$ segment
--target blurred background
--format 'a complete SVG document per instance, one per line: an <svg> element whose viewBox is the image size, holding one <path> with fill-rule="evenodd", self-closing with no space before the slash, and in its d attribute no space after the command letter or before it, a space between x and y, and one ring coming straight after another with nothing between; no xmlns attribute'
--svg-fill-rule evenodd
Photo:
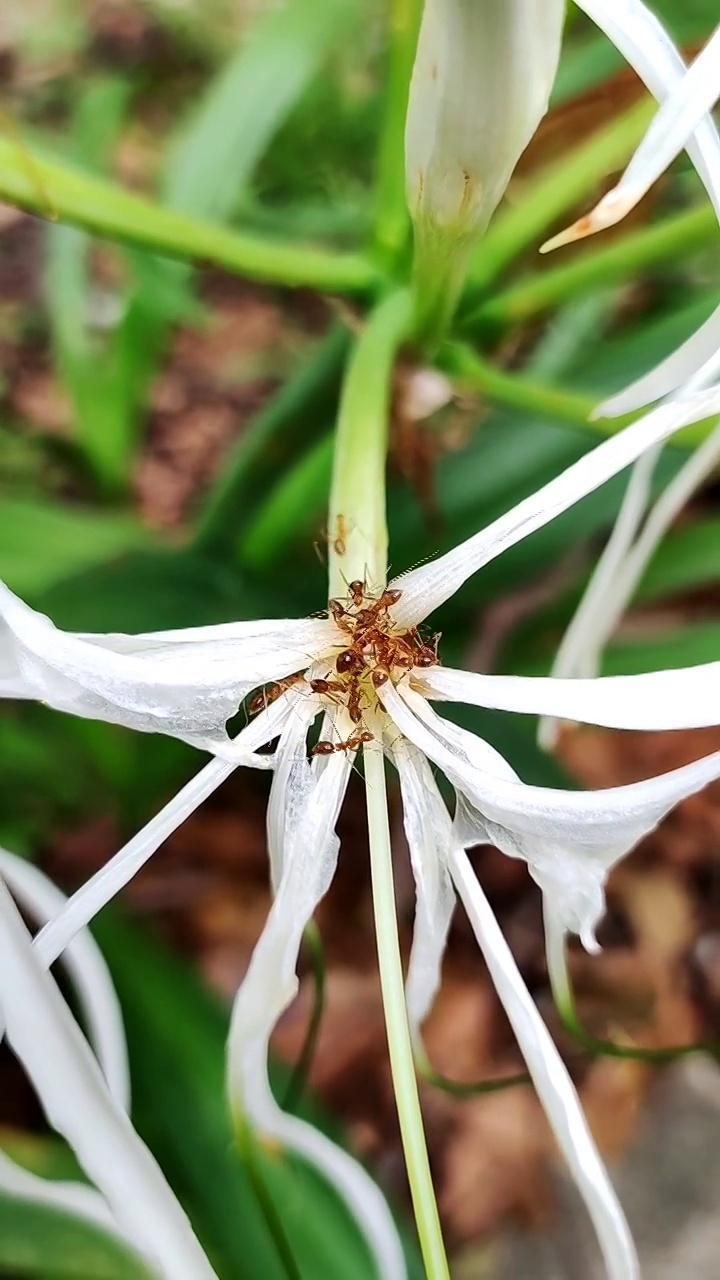
<svg viewBox="0 0 720 1280"><path fill-rule="evenodd" d="M373 195L388 94L388 5L375 0L0 0L0 334L0 577L60 625L79 630L147 630L315 611L326 599L326 506L334 417L345 355L372 291ZM466 537L598 442L587 409L658 361L703 321L720 300L717 224L685 159L618 230L551 259L536 255L544 234L589 207L625 164L650 114L640 84L589 22L573 13L552 111L523 159L461 303L457 330L493 367L563 392L540 411L465 376L445 385L409 355L396 377L390 468L391 561L396 572ZM183 1200L223 1279L286 1276L247 1171L232 1155L221 1086L226 1013L269 909L264 824L266 777L239 774L161 849L97 930L125 1007L132 1059L136 1121ZM568 1059L602 1150L615 1161L651 1277L717 1273L719 1086L711 1057L659 1066L590 1053L561 1028L546 985L539 896L522 865L486 848L472 856L529 986ZM599 958L573 952L572 973L582 1019L596 1034L648 1049L720 1038L720 786L684 803L613 877ZM458 1277L557 1275L586 1280L594 1264L533 1092L522 1084L486 1092L423 1083L422 1093L439 1201ZM373 939L362 790L354 786L343 814L340 873L317 918L324 951L322 1019L301 1101L291 1068L305 1053L318 987L318 961L305 957L300 996L276 1032L279 1088L365 1159L408 1224L408 1196L390 1081ZM0 711L0 844L37 862L68 891L97 869L201 764L192 748L18 703ZM478 670L546 672L622 497L622 480L607 486L481 572L438 617L446 656ZM664 541L606 655L606 672L631 672L716 659L720 650L720 487L710 482ZM555 760L537 751L531 722L464 708L463 723L487 735L528 781L597 786L633 781L720 748L720 733L567 732ZM463 1085L514 1076L523 1066L460 912L426 1039L436 1071ZM25 1277L135 1278L138 1266L76 1225L0 1199L0 1274ZM342 1209L310 1173L275 1155L264 1174L283 1206L302 1277L367 1277L369 1262ZM0 1054L0 1145L31 1168L59 1177L73 1167L5 1048ZM261 284L254 243L332 250L343 267L316 288ZM717 0L658 0L654 5L690 57L717 23ZM226 230L172 259L157 251L169 243L168 208ZM410 945L414 899L398 812L394 818L403 944ZM122 191L151 197L155 214L133 232ZM688 454L671 447L657 472L661 487ZM75 174L94 180L74 198ZM428 414L428 386L443 404Z"/></svg>

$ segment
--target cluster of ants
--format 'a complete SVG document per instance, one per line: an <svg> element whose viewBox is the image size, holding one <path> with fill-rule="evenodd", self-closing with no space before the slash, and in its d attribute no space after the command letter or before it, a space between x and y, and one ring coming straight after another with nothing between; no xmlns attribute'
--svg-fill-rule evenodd
<svg viewBox="0 0 720 1280"><path fill-rule="evenodd" d="M330 599L328 609L314 616L325 618L331 616L350 639L349 645L339 653L334 663L334 672L326 677L311 679L309 684L311 691L345 703L350 719L357 727L345 741L337 743L321 739L311 749L312 755L329 755L339 751L355 751L363 744L373 740L373 733L362 727L363 679L369 673L374 688L378 689L388 682L394 669L408 671L416 667L429 668L438 663L439 632L427 644L416 628L397 634L393 633L389 611L401 598L402 590L386 588L378 598L368 595L365 582L354 580L348 584L348 595L342 599ZM253 698L249 708L251 714L261 710L293 684L305 677L301 672L265 688Z"/></svg>

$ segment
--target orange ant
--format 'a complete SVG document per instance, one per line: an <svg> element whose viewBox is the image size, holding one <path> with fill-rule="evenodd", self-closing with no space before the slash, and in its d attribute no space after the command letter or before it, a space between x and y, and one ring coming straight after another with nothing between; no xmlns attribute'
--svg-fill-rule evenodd
<svg viewBox="0 0 720 1280"><path fill-rule="evenodd" d="M339 513L336 518L336 535L333 544L333 549L338 556L343 556L346 552L346 543L348 532L346 518Z"/></svg>
<svg viewBox="0 0 720 1280"><path fill-rule="evenodd" d="M350 750L355 751L364 743L373 741L373 734L366 730L357 730L347 740L336 744L326 740L319 740L310 750L310 755L329 755L337 752Z"/></svg>
<svg viewBox="0 0 720 1280"><path fill-rule="evenodd" d="M280 681L264 686L253 697L249 704L248 710L249 714L253 715L266 708L284 693L294 684L303 679L302 673L296 673Z"/></svg>
<svg viewBox="0 0 720 1280"><path fill-rule="evenodd" d="M310 681L310 687L312 691L318 694L326 694L336 692L345 693L345 686L340 682L321 678L319 679L314 679Z"/></svg>

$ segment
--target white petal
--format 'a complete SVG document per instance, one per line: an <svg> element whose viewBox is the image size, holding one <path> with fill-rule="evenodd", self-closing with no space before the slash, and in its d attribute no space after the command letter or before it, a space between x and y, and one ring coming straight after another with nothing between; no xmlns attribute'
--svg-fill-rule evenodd
<svg viewBox="0 0 720 1280"><path fill-rule="evenodd" d="M610 1280L639 1280L639 1263L627 1223L591 1135L576 1092L558 1052L524 984L508 946L464 852L454 847L450 854L450 869L487 964L493 983L510 1022L559 1147L579 1188L594 1224L603 1253Z"/></svg>
<svg viewBox="0 0 720 1280"><path fill-rule="evenodd" d="M678 515L697 489L714 471L720 457L720 428L716 427L712 434L697 448L665 489L652 508L633 545L624 545L626 530L618 523L559 649L553 668L553 676L573 677L594 675L599 668L602 650L618 624L658 546ZM625 727L672 728L717 723L717 718L712 716L713 695L718 686L718 675L712 663L705 667L689 668L687 687L678 672L654 673L658 680L665 675L672 677L668 685L657 683L658 697L675 688L676 696L670 695L671 706L678 718L676 723L661 721L651 715L648 723ZM555 721L547 721L541 728L542 745L552 745ZM643 467L652 470L655 458L649 453L636 464L636 470ZM704 720L702 707L703 685L707 712ZM677 699L681 684L687 703ZM692 688L697 695L693 701ZM649 677L638 677L647 682Z"/></svg>
<svg viewBox="0 0 720 1280"><path fill-rule="evenodd" d="M399 729L440 767L464 799L461 815L464 844L489 840L508 855L525 860L534 879L552 899L567 930L579 934L588 950L594 947L594 930L604 911L604 884L608 871L682 799L698 791L720 775L720 751L687 766L635 784L589 792L576 792L528 785L502 771L471 763L476 737L438 717L421 696L404 686L399 692L389 684L378 692Z"/></svg>
<svg viewBox="0 0 720 1280"><path fill-rule="evenodd" d="M567 720L616 728L656 730L701 727L720 723L720 661L695 666L633 675L567 679L556 677L495 676L440 667L423 672L423 681L433 698L442 700L523 713L547 715Z"/></svg>
<svg viewBox="0 0 720 1280"><path fill-rule="evenodd" d="M0 671L8 673L6 687L13 691L22 680L25 697L34 697L60 710L152 732L164 732L204 746L228 742L224 726L247 693L261 683L283 677L306 666L336 631L324 620L305 619L235 624L142 636L82 636L59 631L47 617L32 610L0 582Z"/></svg>
<svg viewBox="0 0 720 1280"><path fill-rule="evenodd" d="M673 403L662 405L616 435L605 440L558 476L491 524L446 554L395 579L391 585L404 593L391 612L399 625L414 626L454 594L470 576L505 550L547 523L634 461L649 448L665 440L682 427L720 412L720 389L699 392Z"/></svg>
<svg viewBox="0 0 720 1280"><path fill-rule="evenodd" d="M273 783L284 791L285 817L281 830L273 820L273 840L282 834L285 847L273 857L279 877L271 910L234 1003L228 1047L228 1087L232 1109L248 1119L254 1128L294 1150L314 1164L345 1199L358 1220L376 1256L379 1273L383 1280L403 1280L405 1273L403 1254L389 1210L377 1186L353 1159L306 1122L282 1111L273 1097L267 1076L267 1055L271 1031L297 992L296 967L303 931L332 880L339 846L335 826L352 765L352 755L343 752L307 763L304 736L290 729L278 749L291 760L280 766Z"/></svg>
<svg viewBox="0 0 720 1280"><path fill-rule="evenodd" d="M0 882L0 1007L6 1024L8 1041L32 1082L51 1126L68 1141L84 1170L101 1191L121 1228L142 1252L153 1259L160 1274L171 1280L214 1280L215 1274L201 1249L186 1216L163 1177L157 1163L133 1129L125 1113L112 1102L98 1064L55 983L34 954L27 931L6 888Z"/></svg>
<svg viewBox="0 0 720 1280"><path fill-rule="evenodd" d="M407 199L414 220L438 234L451 228L455 237L484 230L521 155L546 111L559 57L565 4L554 0L425 0L408 105L405 144Z"/></svg>
<svg viewBox="0 0 720 1280"><path fill-rule="evenodd" d="M720 306L691 337L651 371L600 404L593 414L593 418L620 416L634 411L677 390L704 370L709 384L720 347Z"/></svg>
<svg viewBox="0 0 720 1280"><path fill-rule="evenodd" d="M89 931L82 931L68 948L64 957L65 966L77 992L86 1020L89 1037L105 1077L110 1095L121 1110L130 1111L130 1080L122 1013L107 965L97 944ZM22 906L42 925L67 904L66 896L36 867L6 850L0 848L0 874Z"/></svg>
<svg viewBox="0 0 720 1280"><path fill-rule="evenodd" d="M451 820L425 757L401 737L391 750L400 777L404 824L416 887L416 907L415 926L406 982L406 998L411 1035L416 1046L420 1044L420 1027L431 1007L440 984L442 961L455 902L455 897L446 862L451 840Z"/></svg>
<svg viewBox="0 0 720 1280"><path fill-rule="evenodd" d="M37 935L34 944L43 963L50 966L80 930L123 889L163 842L213 793L238 765L248 763L248 754L281 732L285 720L292 715L296 704L303 697L299 691L291 689L259 715L234 739L239 748L237 758L213 759L135 836L107 863L69 898L67 903ZM253 756L253 761L261 761L263 757Z"/></svg>
<svg viewBox="0 0 720 1280"><path fill-rule="evenodd" d="M33 1173L14 1162L4 1151L0 1150L0 1192L25 1201L50 1207L79 1219L118 1238L127 1246L133 1247L133 1241L122 1231L101 1194L92 1187L77 1183L47 1179Z"/></svg>
<svg viewBox="0 0 720 1280"><path fill-rule="evenodd" d="M644 81L652 94L662 103L669 99L667 110L656 119L617 188L607 194L592 213L581 218L574 226L554 237L543 246L544 251L594 233L619 221L630 211L652 183L685 144L720 218L720 141L711 118L705 114L707 106L695 113L694 78L689 80L682 58L659 21L640 0L624 0L622 5L608 4L606 0L580 0L580 6L614 42ZM704 78L707 65L715 59L715 51L712 47L694 76Z"/></svg>

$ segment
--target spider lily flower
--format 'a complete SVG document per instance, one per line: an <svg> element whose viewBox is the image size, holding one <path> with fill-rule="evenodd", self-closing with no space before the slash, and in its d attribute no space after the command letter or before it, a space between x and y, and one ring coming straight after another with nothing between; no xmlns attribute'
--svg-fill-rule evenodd
<svg viewBox="0 0 720 1280"><path fill-rule="evenodd" d="M417 925L406 986L415 1042L439 981L440 965L456 887L468 910L556 1136L592 1212L613 1280L631 1280L637 1266L624 1219L584 1122L572 1085L538 1018L528 1016L528 997L465 859L464 845L492 841L510 856L523 858L541 888L556 931L578 933L589 948L604 905L603 885L608 871L674 804L720 774L720 753L644 783L586 794L525 785L498 751L437 713L431 703L453 701L614 726L653 729L720 722L720 663L634 677L582 681L487 676L445 669L418 627L480 567L567 508L685 424L720 411L720 390L659 409L600 445L554 480L454 550L388 584L354 581L323 618L211 627L133 636L67 635L3 588L0 664L6 695L42 698L61 709L165 731L211 747L216 757L40 930L33 947L35 959L48 968L105 902L115 895L174 828L240 764L266 764L258 750L277 739L267 829L274 903L233 1009L228 1051L230 1105L259 1129L312 1160L344 1195L367 1233L382 1280L397 1280L406 1273L395 1230L378 1188L355 1162L302 1120L279 1109L268 1084L266 1061L271 1030L297 990L296 964L302 933L332 878L339 847L334 829L356 752L386 753L399 771L418 900ZM252 701L257 714L233 741L221 726L245 689L268 681ZM459 802L453 826L439 798L427 760L437 764L455 787ZM55 1086L37 1069L36 1080L46 1105L55 1110ZM44 1034L39 1020L35 1037L28 1032L20 1048L29 1071L33 1045ZM320 741L308 753L308 733L314 721L321 721ZM87 1138L67 1129L81 1154ZM18 1027L4 1008L11 1039Z"/></svg>
<svg viewBox="0 0 720 1280"><path fill-rule="evenodd" d="M120 1009L105 962L89 932L79 932L65 953L65 964L77 990L95 1054L91 1050L51 976L41 964L7 886L27 912L43 923L64 907L65 897L38 869L5 850L0 850L0 1027L33 1084L51 1125L67 1139L95 1187L75 1182L53 1182L20 1167L6 1154L0 1152L0 1189L9 1196L54 1208L114 1236L139 1256L152 1276L212 1280L215 1274L204 1255L181 1208L154 1161L128 1120L129 1082L126 1046Z"/></svg>

